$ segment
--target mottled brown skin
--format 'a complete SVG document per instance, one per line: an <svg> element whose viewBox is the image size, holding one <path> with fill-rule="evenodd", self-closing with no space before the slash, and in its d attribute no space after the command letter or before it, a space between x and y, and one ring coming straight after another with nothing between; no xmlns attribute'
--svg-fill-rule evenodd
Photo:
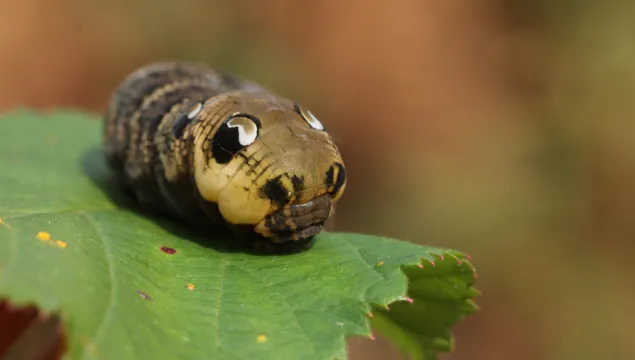
<svg viewBox="0 0 635 360"><path fill-rule="evenodd" d="M308 110L288 99L273 93L253 83L215 71L201 64L182 62L164 62L147 65L130 74L114 92L105 115L104 140L108 162L124 186L143 208L181 219L195 226L225 226L244 236L246 230L258 250L273 252L294 252L310 247L314 236L323 230L324 223L333 213L333 207L342 195L346 185L346 173L340 153L331 138L318 121Z"/></svg>

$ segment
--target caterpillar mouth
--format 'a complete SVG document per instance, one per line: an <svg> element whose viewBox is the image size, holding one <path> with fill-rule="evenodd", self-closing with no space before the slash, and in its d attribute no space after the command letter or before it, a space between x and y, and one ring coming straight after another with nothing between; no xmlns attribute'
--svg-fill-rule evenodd
<svg viewBox="0 0 635 360"><path fill-rule="evenodd" d="M332 213L332 207L331 196L328 194L324 194L305 203L287 204L278 211L267 216L255 226L255 231L266 238L270 238L273 242L280 243L290 241L299 241L307 239L317 234L323 230L323 225Z"/></svg>

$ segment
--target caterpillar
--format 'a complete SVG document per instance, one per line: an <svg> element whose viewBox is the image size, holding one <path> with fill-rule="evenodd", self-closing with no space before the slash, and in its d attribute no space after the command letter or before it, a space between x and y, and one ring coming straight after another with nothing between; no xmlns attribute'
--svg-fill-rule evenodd
<svg viewBox="0 0 635 360"><path fill-rule="evenodd" d="M248 238L254 249L271 252L296 252L311 248L346 187L346 171L340 152L322 122L307 108L256 83L222 71L215 70L202 63L181 61L163 61L149 64L136 69L125 78L112 93L104 115L103 140L108 167L115 173L119 183L141 208L168 216L196 227L223 227L242 239Z"/></svg>

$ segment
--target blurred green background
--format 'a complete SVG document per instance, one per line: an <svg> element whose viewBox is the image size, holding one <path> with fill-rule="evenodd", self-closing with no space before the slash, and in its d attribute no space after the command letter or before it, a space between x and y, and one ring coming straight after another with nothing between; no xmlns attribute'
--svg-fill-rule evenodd
<svg viewBox="0 0 635 360"><path fill-rule="evenodd" d="M561 359L635 359L635 266L632 262L635 246L635 1L475 0L470 1L398 0L392 2L271 0L267 1L155 0L105 1L87 0L0 0L0 111L22 106L49 109L63 106L102 112L112 90L127 73L148 62L170 58L199 60L252 79L305 104L327 124L338 143L349 169L349 184L337 214L335 229L385 235L430 245L456 248L470 254L479 273L481 311L456 326L456 351L443 358L456 360ZM381 340L351 339L351 359L399 359L397 352Z"/></svg>

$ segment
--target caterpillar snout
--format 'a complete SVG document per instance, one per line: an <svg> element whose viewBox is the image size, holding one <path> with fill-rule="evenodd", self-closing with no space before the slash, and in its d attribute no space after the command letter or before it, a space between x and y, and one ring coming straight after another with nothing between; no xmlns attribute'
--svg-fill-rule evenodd
<svg viewBox="0 0 635 360"><path fill-rule="evenodd" d="M290 203L286 205L272 214L268 215L256 225L254 230L263 236L268 238L277 243L281 242L302 240L317 234L323 229L324 222L332 215L333 209L332 202L330 194L324 194L308 201L304 203Z"/></svg>

